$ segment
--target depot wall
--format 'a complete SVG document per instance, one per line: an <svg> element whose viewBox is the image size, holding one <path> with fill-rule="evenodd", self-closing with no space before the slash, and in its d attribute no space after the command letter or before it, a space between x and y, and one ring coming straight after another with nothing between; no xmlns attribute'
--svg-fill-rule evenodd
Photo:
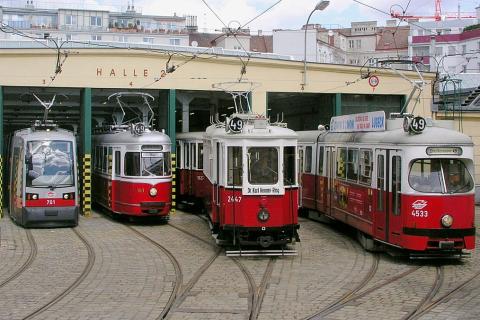
<svg viewBox="0 0 480 320"><path fill-rule="evenodd" d="M252 102L254 111L265 113L267 92L302 92L303 72L304 66L302 62L254 58L249 60L244 56L241 61L238 57L214 56L202 56L192 59L191 56L173 55L168 66L177 65L178 69L172 73L166 73L166 64L170 56L163 54L122 49L87 49L69 50L67 57L61 56L61 73L55 74L57 60L56 51L49 49L0 49L0 69L2 73L1 85L5 86L68 87L151 89L218 90L214 84L223 83L223 87L227 86L233 89L248 90L249 85L231 85L241 77L242 66L245 65L242 80L254 83ZM308 64L307 75L307 84L304 88L303 92L328 93L391 94L408 96L412 88L412 84L389 70L373 70L380 81L375 90L370 86L367 79L361 79L360 68L351 66L319 64ZM430 117L431 92L430 85L434 74L426 74L427 85L415 109L416 114ZM407 77L414 79L418 76L412 72L407 72ZM409 106L410 112L414 105L412 101Z"/></svg>

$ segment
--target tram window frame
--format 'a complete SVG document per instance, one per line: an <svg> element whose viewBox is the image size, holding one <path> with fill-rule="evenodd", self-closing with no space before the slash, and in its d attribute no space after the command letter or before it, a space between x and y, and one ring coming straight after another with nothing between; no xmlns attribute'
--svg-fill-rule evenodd
<svg viewBox="0 0 480 320"><path fill-rule="evenodd" d="M385 210L384 205L385 182L385 157L383 154L379 154L378 156L377 154L377 211L382 212Z"/></svg>
<svg viewBox="0 0 480 320"><path fill-rule="evenodd" d="M176 143L176 151L177 149L176 158L176 168L182 168L182 149L181 144L178 140Z"/></svg>
<svg viewBox="0 0 480 320"><path fill-rule="evenodd" d="M358 163L358 159L359 149L357 148L349 148L347 149L347 153L346 172L347 180L357 183L358 181L359 172Z"/></svg>
<svg viewBox="0 0 480 320"><path fill-rule="evenodd" d="M284 157L283 158L283 174L284 186L291 186L296 185L296 147L294 146L285 146L283 152Z"/></svg>
<svg viewBox="0 0 480 320"><path fill-rule="evenodd" d="M198 143L198 156L197 169L202 170L203 170L203 143Z"/></svg>
<svg viewBox="0 0 480 320"><path fill-rule="evenodd" d="M107 152L107 171L110 175L112 173L113 165L112 160L113 162L113 149L112 147L108 147Z"/></svg>
<svg viewBox="0 0 480 320"><path fill-rule="evenodd" d="M99 169L102 173L104 169L103 165L104 165L103 157L104 159L104 148L105 147L101 146L99 148L100 153L99 158Z"/></svg>
<svg viewBox="0 0 480 320"><path fill-rule="evenodd" d="M346 179L346 166L347 148L343 147L339 147L337 150L336 165L336 176L341 179Z"/></svg>
<svg viewBox="0 0 480 320"><path fill-rule="evenodd" d="M305 158L304 172L307 173L311 173L312 171L312 158L313 150L312 146L306 146L305 149L305 155L304 160Z"/></svg>
<svg viewBox="0 0 480 320"><path fill-rule="evenodd" d="M108 149L105 145L103 148L103 165L102 163L103 169L101 170L105 173L108 173Z"/></svg>
<svg viewBox="0 0 480 320"><path fill-rule="evenodd" d="M195 142L191 143L191 161L192 167L193 169L197 169L197 144L198 143Z"/></svg>
<svg viewBox="0 0 480 320"><path fill-rule="evenodd" d="M190 169L189 152L190 144L187 142L185 142L184 145L184 168L186 169Z"/></svg>
<svg viewBox="0 0 480 320"><path fill-rule="evenodd" d="M140 159L141 157L141 153L139 152L125 152L124 159L124 172L126 176L130 176L139 177L141 176L141 163ZM137 170L135 175L135 168ZM137 161L134 160L139 160Z"/></svg>
<svg viewBox="0 0 480 320"><path fill-rule="evenodd" d="M240 146L227 146L227 186L232 187L242 187L243 183L243 148ZM238 167L238 161L240 161L240 165ZM238 183L237 178L239 178L239 182Z"/></svg>
<svg viewBox="0 0 480 320"><path fill-rule="evenodd" d="M115 155L114 159L115 165L115 175L121 175L121 152L119 151L115 151Z"/></svg>
<svg viewBox="0 0 480 320"><path fill-rule="evenodd" d="M400 215L401 211L401 176L402 178L401 171L401 157L396 155L392 157L392 181L391 185L392 189L392 213L395 215Z"/></svg>
<svg viewBox="0 0 480 320"><path fill-rule="evenodd" d="M324 172L324 167L323 169L324 163L324 146L320 146L318 149L318 166L317 170L318 174L319 175L323 176Z"/></svg>
<svg viewBox="0 0 480 320"><path fill-rule="evenodd" d="M373 162L372 157L373 153L371 149L360 149L359 166L359 183L365 184L367 185L371 185L372 177L372 172ZM369 155L366 158L365 155Z"/></svg>

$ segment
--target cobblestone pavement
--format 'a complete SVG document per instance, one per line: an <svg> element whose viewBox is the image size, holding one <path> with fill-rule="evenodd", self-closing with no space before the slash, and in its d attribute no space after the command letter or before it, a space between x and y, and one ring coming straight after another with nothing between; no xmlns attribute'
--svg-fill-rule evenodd
<svg viewBox="0 0 480 320"><path fill-rule="evenodd" d="M196 215L177 211L168 224L120 221L95 213L89 218L81 217L78 228L38 229L24 229L13 224L7 216L0 220L0 319L158 319L164 316L168 319L356 319L479 319L480 309L480 256L475 253L469 258L459 261L414 261L364 251L355 240L340 228L301 218L300 243L296 244L298 257L249 257L229 258L215 245L205 220ZM480 208L477 208L477 222L480 217Z"/></svg>

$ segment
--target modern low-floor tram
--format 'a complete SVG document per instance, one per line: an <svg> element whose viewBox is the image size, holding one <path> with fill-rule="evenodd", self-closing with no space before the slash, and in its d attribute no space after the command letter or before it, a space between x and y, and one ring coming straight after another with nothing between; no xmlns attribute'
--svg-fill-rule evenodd
<svg viewBox="0 0 480 320"><path fill-rule="evenodd" d="M47 121L42 122L38 121L30 128L19 130L14 133L10 144L9 201L9 215L15 223L25 227L53 227L74 226L78 225L79 207L79 202L77 168L76 140L73 132L58 128L55 124Z"/></svg>
<svg viewBox="0 0 480 320"><path fill-rule="evenodd" d="M341 221L357 229L362 244L368 249L376 250L382 247L395 247L405 250L413 257L449 257L463 255L465 249L472 250L475 245L473 159L473 144L470 137L452 129L451 123L410 117L385 121L385 114L373 113L345 116L332 120L330 131L324 130L298 132L301 169L301 183L300 206L315 218L328 218ZM375 122L382 124L375 130Z"/></svg>

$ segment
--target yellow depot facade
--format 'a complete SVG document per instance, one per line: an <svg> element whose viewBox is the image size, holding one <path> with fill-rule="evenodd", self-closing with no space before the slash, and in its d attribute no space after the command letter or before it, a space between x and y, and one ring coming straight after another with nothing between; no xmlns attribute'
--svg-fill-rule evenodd
<svg viewBox="0 0 480 320"><path fill-rule="evenodd" d="M189 131L202 112L211 116L234 108L225 101L232 100L226 91L251 91L249 99L254 112L274 117L279 113L287 115L285 121L295 123L295 130L307 128L302 123L317 124L334 115L383 109L383 103L390 103L389 110L399 112L420 79L418 72L404 70L397 72L387 68L308 63L304 74L305 63L282 58L274 60L267 55L256 54L220 55L197 47L195 52L167 51L150 49L82 48L56 48L0 49L0 68L2 75L0 86L0 105L2 109L2 130L4 138L9 130L4 128L12 125L19 116L32 122L35 118L26 109L32 109L35 102L23 100L22 92L46 92L53 94L75 95L68 100L71 106L60 114L66 118L70 114L78 114L78 126L84 140L90 137L92 122L88 117L95 117L96 104L99 108L106 95L116 91L137 91L160 92L157 107L158 117L169 117L166 127L169 134L179 131ZM441 119L452 119L452 114L431 111L434 73L423 73L424 87L419 95L415 94L404 111L420 116ZM454 117L455 127L473 138L476 146L480 141L480 132L477 125L480 115L470 112ZM89 142L84 141L83 155L89 158L90 150ZM476 147L476 161L480 158L480 151ZM477 161L476 172L480 172ZM480 181L480 174L475 177ZM104 94L100 99L95 97Z"/></svg>

